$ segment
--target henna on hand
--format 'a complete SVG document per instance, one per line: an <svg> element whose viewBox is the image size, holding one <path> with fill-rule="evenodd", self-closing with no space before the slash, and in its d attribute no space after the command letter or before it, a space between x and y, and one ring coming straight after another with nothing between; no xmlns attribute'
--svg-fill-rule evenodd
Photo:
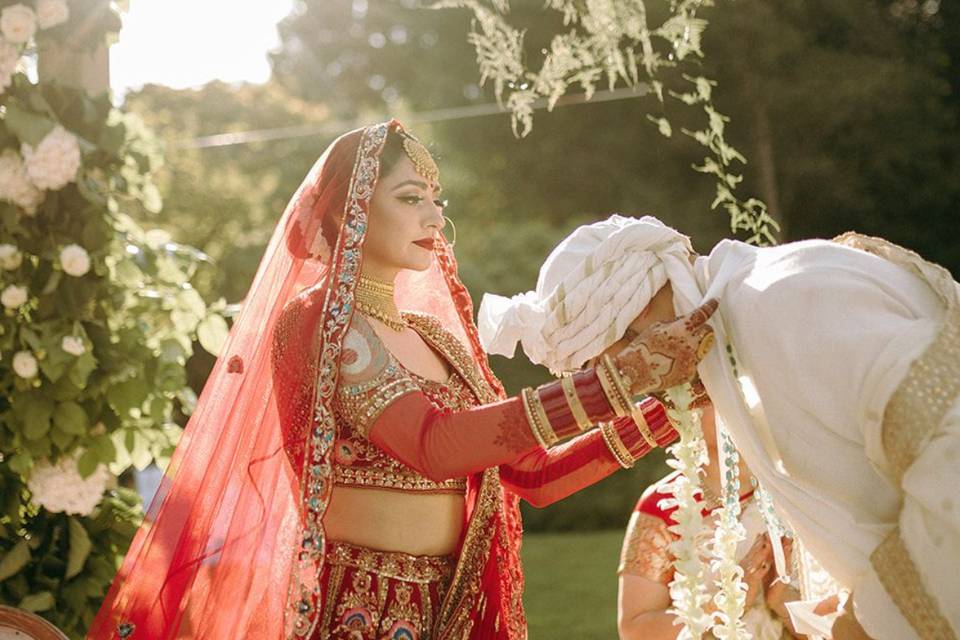
<svg viewBox="0 0 960 640"><path fill-rule="evenodd" d="M712 328L705 323L718 308L718 301L712 298L689 314L669 322L652 324L615 357L615 364L634 394L647 393L664 390L689 381L695 377L697 365L712 347L715 339Z"/></svg>

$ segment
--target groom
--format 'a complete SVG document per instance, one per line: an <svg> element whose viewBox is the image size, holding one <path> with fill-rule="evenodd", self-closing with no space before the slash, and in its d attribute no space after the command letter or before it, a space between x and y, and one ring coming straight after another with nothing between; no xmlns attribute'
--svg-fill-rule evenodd
<svg viewBox="0 0 960 640"><path fill-rule="evenodd" d="M719 310L711 320L719 344L700 365L700 377L717 413L748 464L773 499L779 513L823 567L852 594L851 603L833 625L833 638L956 640L960 629L960 457L960 288L946 270L884 240L848 234L834 241L813 240L764 249L724 240L705 257L696 257L686 237L651 217L638 219L616 217L577 229L554 250L542 268L536 290L510 299L487 295L480 309L481 338L489 352L511 356L518 340L529 357L557 373L574 369L647 325L691 311L705 298L719 299ZM628 379L647 374L639 369L620 372Z"/></svg>

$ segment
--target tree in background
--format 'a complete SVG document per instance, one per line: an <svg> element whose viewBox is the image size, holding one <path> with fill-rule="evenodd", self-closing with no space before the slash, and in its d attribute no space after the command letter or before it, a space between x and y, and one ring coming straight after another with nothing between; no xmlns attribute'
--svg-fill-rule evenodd
<svg viewBox="0 0 960 640"><path fill-rule="evenodd" d="M137 118L113 107L106 92L106 44L120 28L119 9L105 1L68 3L62 0L39 0L30 3L0 2L0 287L0 386L0 601L43 614L72 638L81 638L120 563L143 513L136 492L118 485L117 476L132 467L142 469L152 462L165 465L181 432L174 417L190 410L194 394L186 384L185 366L197 337L205 348L215 353L226 336L226 324L188 282L198 265L195 252L139 225L130 214L142 210L159 212L162 200L151 176L161 162L155 142ZM23 71L36 65L39 51L39 82L34 81Z"/></svg>

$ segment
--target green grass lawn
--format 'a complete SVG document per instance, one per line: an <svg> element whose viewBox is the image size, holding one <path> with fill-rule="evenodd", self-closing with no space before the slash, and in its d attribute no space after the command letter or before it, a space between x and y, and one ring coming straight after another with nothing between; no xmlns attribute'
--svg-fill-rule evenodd
<svg viewBox="0 0 960 640"><path fill-rule="evenodd" d="M547 534L524 534L522 556L526 581L524 600L528 619L530 639L617 640L616 621L617 567L623 531L608 531Z"/></svg>

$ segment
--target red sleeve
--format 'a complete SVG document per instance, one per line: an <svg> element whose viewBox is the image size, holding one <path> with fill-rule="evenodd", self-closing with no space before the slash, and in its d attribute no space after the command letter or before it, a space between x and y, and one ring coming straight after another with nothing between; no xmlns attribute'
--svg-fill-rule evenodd
<svg viewBox="0 0 960 640"><path fill-rule="evenodd" d="M501 466L500 475L503 484L535 507L544 507L560 500L607 477L621 467L608 448L599 430L595 429L564 444L547 450L537 449L508 464ZM661 446L675 437L660 403L652 399L643 401L640 408L647 423ZM640 458L652 449L640 436L632 417L615 419L616 431L634 458Z"/></svg>
<svg viewBox="0 0 960 640"><path fill-rule="evenodd" d="M379 416L369 429L368 438L395 458L436 482L461 477L516 460L527 454L543 451L534 438L520 400L515 398L454 413L436 408L424 394L418 391L406 394L392 402Z"/></svg>
<svg viewBox="0 0 960 640"><path fill-rule="evenodd" d="M655 484L650 486L643 494L635 507L635 511L641 513L660 519L669 526L676 524L671 517L676 507L666 509L660 506L660 502L665 499L672 498L672 495L662 490L662 487L670 482L677 476L678 472L673 472L662 479Z"/></svg>

